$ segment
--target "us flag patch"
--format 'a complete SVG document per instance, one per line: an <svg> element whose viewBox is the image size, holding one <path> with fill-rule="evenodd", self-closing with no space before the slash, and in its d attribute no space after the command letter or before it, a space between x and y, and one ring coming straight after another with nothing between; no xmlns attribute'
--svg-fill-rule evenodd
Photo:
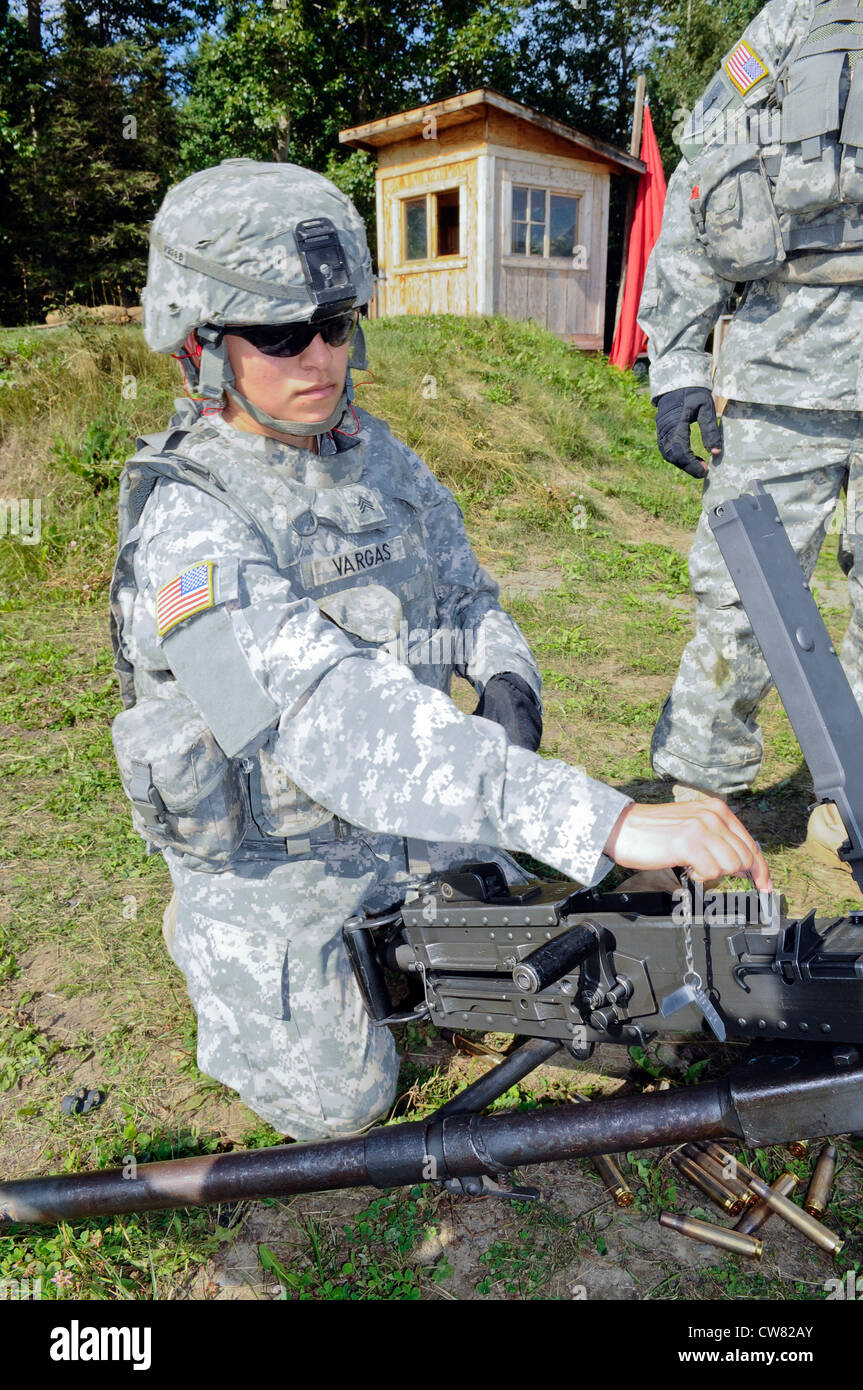
<svg viewBox="0 0 863 1390"><path fill-rule="evenodd" d="M192 614L213 606L213 563L208 561L197 564L187 569L157 592L156 606L157 633L161 637L179 622Z"/></svg>
<svg viewBox="0 0 863 1390"><path fill-rule="evenodd" d="M738 90L744 95L768 74L768 69L761 61L745 41L741 41L733 51L724 65L725 71Z"/></svg>

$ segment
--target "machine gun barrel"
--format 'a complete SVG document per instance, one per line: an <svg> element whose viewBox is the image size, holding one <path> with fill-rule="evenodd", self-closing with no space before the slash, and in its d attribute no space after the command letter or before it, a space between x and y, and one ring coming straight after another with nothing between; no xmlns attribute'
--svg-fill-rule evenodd
<svg viewBox="0 0 863 1390"><path fill-rule="evenodd" d="M781 1067L749 1065L715 1083L581 1105L569 1104L536 1111L494 1115L462 1114L379 1128L364 1136L137 1165L127 1169L33 1178L0 1184L0 1227L11 1222L42 1223L129 1212L191 1206L368 1185L385 1188L437 1179L491 1176L529 1164L706 1139L737 1138L748 1144L780 1142L802 1134L812 1136L863 1129L863 1061L855 1050L817 1049L814 1057L795 1056L786 1048L780 1056Z"/></svg>

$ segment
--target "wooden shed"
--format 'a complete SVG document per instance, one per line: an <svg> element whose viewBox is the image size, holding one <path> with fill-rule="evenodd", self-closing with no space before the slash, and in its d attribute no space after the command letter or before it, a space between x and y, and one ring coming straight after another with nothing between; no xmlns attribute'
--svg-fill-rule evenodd
<svg viewBox="0 0 863 1390"><path fill-rule="evenodd" d="M341 131L340 142L377 154L376 190L379 275L375 312L380 315L451 313L463 315L499 312L520 319L532 318L581 348L603 348L610 181L612 174L641 174L646 166L628 153L490 90L480 89Z"/></svg>

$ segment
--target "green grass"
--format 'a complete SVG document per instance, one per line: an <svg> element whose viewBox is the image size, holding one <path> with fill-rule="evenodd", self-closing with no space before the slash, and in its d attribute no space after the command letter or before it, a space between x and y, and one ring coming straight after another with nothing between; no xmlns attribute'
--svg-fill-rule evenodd
<svg viewBox="0 0 863 1390"><path fill-rule="evenodd" d="M406 1192L388 1193L373 1200L338 1232L327 1228L323 1222L307 1217L299 1227L300 1241L291 1251L290 1261L280 1259L266 1243L257 1247L261 1266L277 1282L277 1297L302 1301L413 1301L421 1298L423 1285L441 1285L453 1272L444 1256L429 1265L410 1256L420 1254L423 1241L433 1241L437 1233L434 1223L435 1201L422 1186Z"/></svg>

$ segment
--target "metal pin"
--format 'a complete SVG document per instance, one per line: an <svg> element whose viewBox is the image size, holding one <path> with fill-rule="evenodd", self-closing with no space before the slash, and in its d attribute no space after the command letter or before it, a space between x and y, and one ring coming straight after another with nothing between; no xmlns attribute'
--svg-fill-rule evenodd
<svg viewBox="0 0 863 1390"><path fill-rule="evenodd" d="M727 1158L723 1161L710 1154L691 1145L686 1145L682 1152L700 1167L712 1178L717 1181L730 1193L737 1197L743 1205L752 1205L757 1199L746 1181L739 1177L730 1175L726 1172Z"/></svg>
<svg viewBox="0 0 863 1390"><path fill-rule="evenodd" d="M781 1196L758 1178L753 1176L751 1183L754 1191L770 1205L772 1209L814 1243L835 1256L841 1251L845 1242L815 1218L796 1205L786 1197Z"/></svg>
<svg viewBox="0 0 863 1390"><path fill-rule="evenodd" d="M738 1215L742 1210L744 1205L741 1199L733 1195L696 1163L679 1153L671 1155L671 1163L685 1178L709 1197L713 1202L730 1215Z"/></svg>
<svg viewBox="0 0 863 1390"><path fill-rule="evenodd" d="M804 1200L804 1210L814 1217L820 1217L827 1207L834 1178L837 1158L837 1149L829 1141L822 1148Z"/></svg>
<svg viewBox="0 0 863 1390"><path fill-rule="evenodd" d="M691 1238L759 1260L763 1253L763 1242L753 1237L722 1227L715 1226L697 1219L662 1211L659 1217L660 1225L678 1232Z"/></svg>
<svg viewBox="0 0 863 1390"><path fill-rule="evenodd" d="M752 1234L759 1229L774 1215L774 1211L766 1201L760 1199L745 1211L733 1228L743 1234ZM790 1196L797 1184L798 1180L794 1174L784 1173L771 1185L773 1191L777 1192L781 1196Z"/></svg>
<svg viewBox="0 0 863 1390"><path fill-rule="evenodd" d="M748 870L746 874L757 894L759 906L759 915L762 923L767 926L772 925L773 903L773 895L766 890L757 890L752 872ZM754 841L757 849L761 852L761 847L758 841Z"/></svg>

